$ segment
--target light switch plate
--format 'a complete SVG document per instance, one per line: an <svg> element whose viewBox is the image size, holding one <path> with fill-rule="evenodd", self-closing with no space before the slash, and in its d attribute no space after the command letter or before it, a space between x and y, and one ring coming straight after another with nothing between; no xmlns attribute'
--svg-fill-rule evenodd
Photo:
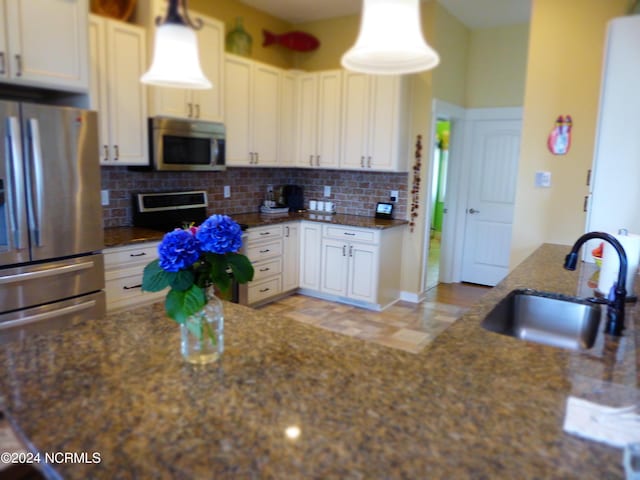
<svg viewBox="0 0 640 480"><path fill-rule="evenodd" d="M109 190L101 190L101 205L104 206L108 206L109 204Z"/></svg>
<svg viewBox="0 0 640 480"><path fill-rule="evenodd" d="M398 191L394 190L391 190L390 193L390 201L395 202L397 202L399 194Z"/></svg>
<svg viewBox="0 0 640 480"><path fill-rule="evenodd" d="M324 197L330 197L331 195L331 186L324 186Z"/></svg>
<svg viewBox="0 0 640 480"><path fill-rule="evenodd" d="M224 198L230 198L231 196L231 192L230 187L229 185L225 185L223 189L223 194Z"/></svg>
<svg viewBox="0 0 640 480"><path fill-rule="evenodd" d="M535 173L535 186L538 187L546 188L551 187L551 172L545 171L539 171Z"/></svg>

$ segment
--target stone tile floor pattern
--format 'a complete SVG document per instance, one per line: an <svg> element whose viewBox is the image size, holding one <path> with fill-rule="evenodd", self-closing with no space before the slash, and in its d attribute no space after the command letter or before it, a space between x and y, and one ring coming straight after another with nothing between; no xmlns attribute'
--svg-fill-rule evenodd
<svg viewBox="0 0 640 480"><path fill-rule="evenodd" d="M263 311L284 316L301 322L328 330L412 353L418 353L466 311L466 307L427 300L419 304L404 302L398 302L381 313L296 294L259 308Z"/></svg>

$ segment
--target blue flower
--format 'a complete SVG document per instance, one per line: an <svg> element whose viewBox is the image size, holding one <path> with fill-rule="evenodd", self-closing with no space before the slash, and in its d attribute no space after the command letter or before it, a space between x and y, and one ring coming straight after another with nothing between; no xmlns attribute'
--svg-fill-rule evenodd
<svg viewBox="0 0 640 480"><path fill-rule="evenodd" d="M198 242L194 236L189 231L177 229L166 234L163 239L158 248L159 258L159 264L162 269L171 272L176 272L190 266L199 259L200 251Z"/></svg>
<svg viewBox="0 0 640 480"><path fill-rule="evenodd" d="M212 215L199 227L196 233L196 237L200 244L203 251L221 254L236 252L241 248L242 242L242 232L240 226L228 216L224 215Z"/></svg>

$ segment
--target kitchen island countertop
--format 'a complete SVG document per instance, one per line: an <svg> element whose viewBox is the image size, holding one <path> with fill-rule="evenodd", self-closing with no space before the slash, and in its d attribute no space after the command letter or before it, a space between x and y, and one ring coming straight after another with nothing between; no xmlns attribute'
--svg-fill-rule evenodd
<svg viewBox="0 0 640 480"><path fill-rule="evenodd" d="M0 405L32 448L45 452L100 452L100 463L66 463L49 466L65 478L354 478L547 478L603 479L624 478L620 450L564 433L562 428L567 397L571 395L617 407L638 400L640 357L638 350L640 306L628 305L627 328L620 339L599 334L595 347L582 353L525 342L483 330L479 322L512 288L527 287L573 295L583 291L592 270L583 265L580 272L566 272L561 264L570 247L545 244L419 354L409 353L333 333L289 319L234 304L225 304L225 352L221 363L203 368L186 364L180 356L178 327L164 316L162 304L143 307L42 336L35 335L0 347ZM297 438L289 427L299 428Z"/></svg>
<svg viewBox="0 0 640 480"><path fill-rule="evenodd" d="M301 213L273 214L247 213L230 215L233 219L239 223L245 224L250 228L294 221L304 220L348 226L367 228L381 229L404 226L408 224L407 220L385 219L378 219L371 217L342 214L322 214L306 212ZM106 248L123 246L143 242L160 241L167 232L138 227L112 227L104 229L104 243Z"/></svg>

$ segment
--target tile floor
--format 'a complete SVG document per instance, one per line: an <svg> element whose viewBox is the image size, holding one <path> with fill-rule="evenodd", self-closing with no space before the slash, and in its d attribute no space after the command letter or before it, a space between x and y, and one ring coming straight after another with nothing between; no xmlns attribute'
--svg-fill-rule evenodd
<svg viewBox="0 0 640 480"><path fill-rule="evenodd" d="M261 307L262 311L278 314L314 326L413 353L418 353L460 316L481 296L487 291L487 287L464 284L440 284L427 292L427 299L419 304L399 302L382 312L376 312L296 294Z"/></svg>

